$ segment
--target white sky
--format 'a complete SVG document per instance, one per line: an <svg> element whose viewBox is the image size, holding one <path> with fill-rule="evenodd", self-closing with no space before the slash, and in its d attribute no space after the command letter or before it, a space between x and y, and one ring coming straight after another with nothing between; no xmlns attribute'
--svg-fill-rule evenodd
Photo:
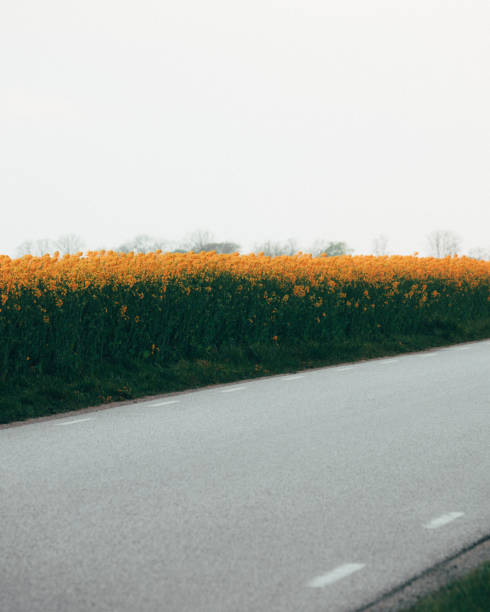
<svg viewBox="0 0 490 612"><path fill-rule="evenodd" d="M13 255L19 242L74 232L83 236L89 248L113 247L141 232L176 241L199 227L213 232L217 240L232 240L248 247L261 240L283 240L294 236L303 247L317 239L344 240L359 252L370 252L374 235L387 234L391 252L423 251L426 234L435 229L450 229L462 235L465 247L489 247L490 209L490 4L485 0L137 0L3 0L0 11L0 252Z"/></svg>

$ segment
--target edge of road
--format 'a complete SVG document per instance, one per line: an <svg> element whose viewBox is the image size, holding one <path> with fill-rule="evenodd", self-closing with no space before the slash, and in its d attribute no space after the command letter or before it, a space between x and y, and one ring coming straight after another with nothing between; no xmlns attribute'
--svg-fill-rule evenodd
<svg viewBox="0 0 490 612"><path fill-rule="evenodd" d="M399 353L393 353L369 359L361 359L354 361L346 361L324 366L313 367L302 370L295 370L251 378L243 379L239 379L225 383L218 383L171 392L147 396L143 396L138 398L107 403L54 414L1 424L0 425L0 430L28 425L35 423L76 416L101 411L109 410L113 408L163 399L179 396L184 394L193 393L213 388L217 388L235 385L238 383L245 383L289 375L296 373L311 372L354 364L364 363L397 357L401 357L437 351L443 351L459 346L489 342L488 338L466 341L453 344L434 346L421 350Z"/></svg>
<svg viewBox="0 0 490 612"><path fill-rule="evenodd" d="M381 595L368 604L356 609L352 612L392 612L406 610L418 603L420 599L437 591L441 588L462 577L485 562L490 561L490 534L467 546L466 546L457 553L416 575L400 585Z"/></svg>

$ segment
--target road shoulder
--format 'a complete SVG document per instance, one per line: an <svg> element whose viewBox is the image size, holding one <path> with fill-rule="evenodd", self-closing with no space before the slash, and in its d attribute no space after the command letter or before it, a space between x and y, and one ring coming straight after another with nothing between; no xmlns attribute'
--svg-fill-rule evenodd
<svg viewBox="0 0 490 612"><path fill-rule="evenodd" d="M356 610L356 612L380 612L405 610L418 603L419 600L460 578L490 559L490 535L483 538L446 560L418 575L367 605Z"/></svg>

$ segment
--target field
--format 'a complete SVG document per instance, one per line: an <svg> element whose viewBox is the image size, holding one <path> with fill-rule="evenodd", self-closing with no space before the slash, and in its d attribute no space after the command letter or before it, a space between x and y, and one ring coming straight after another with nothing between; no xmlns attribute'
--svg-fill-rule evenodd
<svg viewBox="0 0 490 612"><path fill-rule="evenodd" d="M490 336L490 262L463 257L425 258L414 256L362 256L316 257L302 254L269 258L261 255L219 255L215 253L176 253L122 254L100 251L85 255L0 258L0 423L104 402L305 367L424 348L430 346Z"/></svg>

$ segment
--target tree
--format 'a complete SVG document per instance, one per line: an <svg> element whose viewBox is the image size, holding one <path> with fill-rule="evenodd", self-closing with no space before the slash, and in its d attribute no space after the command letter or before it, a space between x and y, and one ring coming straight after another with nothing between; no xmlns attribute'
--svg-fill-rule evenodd
<svg viewBox="0 0 490 612"><path fill-rule="evenodd" d="M321 240L317 240L314 244L312 250L312 254L317 257L323 254L327 256L336 256L349 254L353 252L353 249L349 248L346 243L341 241L337 242L332 241L328 242L325 242Z"/></svg>
<svg viewBox="0 0 490 612"><path fill-rule="evenodd" d="M172 252L179 252L181 253L191 251L198 253L199 252L208 252L215 251L221 254L229 254L239 251L240 245L231 241L227 241L219 242L215 241L211 232L205 230L199 229L188 236L187 240L184 241L179 248L177 248Z"/></svg>
<svg viewBox="0 0 490 612"><path fill-rule="evenodd" d="M122 244L114 250L118 252L128 253L132 252L137 253L146 253L153 252L157 250L164 250L168 244L165 240L152 237L146 234L141 234L127 242Z"/></svg>
<svg viewBox="0 0 490 612"><path fill-rule="evenodd" d="M213 237L212 233L206 230L198 229L190 235L184 245L185 250L199 252L206 250L205 247L213 242Z"/></svg>
<svg viewBox="0 0 490 612"><path fill-rule="evenodd" d="M268 241L261 243L256 244L254 248L254 253L264 253L264 255L273 257L276 256L287 255L291 256L298 252L297 242L292 238L290 238L284 243L278 242Z"/></svg>
<svg viewBox="0 0 490 612"><path fill-rule="evenodd" d="M201 246L201 251L208 251L206 252L215 251L221 254L228 254L233 253L238 251L240 247L237 243L231 242L211 242L205 244Z"/></svg>
<svg viewBox="0 0 490 612"><path fill-rule="evenodd" d="M83 250L84 246L84 241L79 235L75 234L65 234L58 237L58 239L54 241L54 245L56 249L62 254L75 254Z"/></svg>
<svg viewBox="0 0 490 612"><path fill-rule="evenodd" d="M454 255L460 250L461 240L459 236L453 232L448 230L436 230L427 235L427 244L430 256L441 258Z"/></svg>
<svg viewBox="0 0 490 612"><path fill-rule="evenodd" d="M16 247L16 256L18 257L22 257L25 255L29 254L33 255L33 241L24 241Z"/></svg>
<svg viewBox="0 0 490 612"><path fill-rule="evenodd" d="M54 252L55 247L52 241L48 239L40 239L32 241L25 241L19 245L16 249L16 253L17 257L21 257L28 254L35 256L40 256Z"/></svg>
<svg viewBox="0 0 490 612"><path fill-rule="evenodd" d="M374 255L379 256L387 255L388 238L385 234L380 234L374 238L372 244L372 250Z"/></svg>

